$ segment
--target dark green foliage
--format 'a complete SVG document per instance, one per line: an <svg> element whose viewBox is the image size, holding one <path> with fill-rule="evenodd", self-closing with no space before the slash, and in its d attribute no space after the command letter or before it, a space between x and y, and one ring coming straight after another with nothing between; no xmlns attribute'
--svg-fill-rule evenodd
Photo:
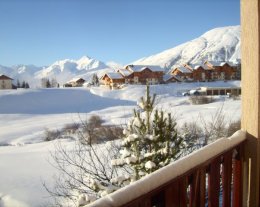
<svg viewBox="0 0 260 207"><path fill-rule="evenodd" d="M123 143L121 152L122 156L118 159L119 161L114 165L124 166L126 165L133 169L134 173L131 179L135 180L160 168L167 165L180 157L183 143L182 138L177 136L176 123L169 112L167 115L164 111L155 109L154 105L156 96L150 96L149 86L147 86L146 94L146 98L141 98L140 106L141 110L134 110L134 119L129 123L128 128L124 130L125 137Z"/></svg>

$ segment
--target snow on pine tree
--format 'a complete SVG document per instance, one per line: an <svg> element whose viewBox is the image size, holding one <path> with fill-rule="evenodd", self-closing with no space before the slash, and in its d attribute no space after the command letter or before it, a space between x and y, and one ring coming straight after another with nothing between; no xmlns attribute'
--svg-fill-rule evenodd
<svg viewBox="0 0 260 207"><path fill-rule="evenodd" d="M145 175L167 165L171 162L179 158L181 154L181 150L183 143L183 139L177 135L176 124L170 113L166 114L164 111L155 109L155 103L156 95L150 96L150 90L149 85L147 85L146 92L146 98L142 97L140 103L138 104L141 110L134 110L134 118L129 122L127 127L124 131L124 138L122 144L122 148L120 152L120 156L118 159L112 160L112 165L116 167L123 167L127 166L133 170L133 174L131 176L127 176L122 180L120 176L120 182L124 181L125 182L134 181L139 179Z"/></svg>
<svg viewBox="0 0 260 207"><path fill-rule="evenodd" d="M99 86L99 79L96 73L94 73L91 80L91 85L95 86Z"/></svg>

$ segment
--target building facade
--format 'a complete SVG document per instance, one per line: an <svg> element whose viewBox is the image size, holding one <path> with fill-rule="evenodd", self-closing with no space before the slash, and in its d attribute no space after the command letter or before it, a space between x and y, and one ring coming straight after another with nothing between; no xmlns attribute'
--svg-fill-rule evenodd
<svg viewBox="0 0 260 207"><path fill-rule="evenodd" d="M0 89L11 89L13 88L12 83L12 81L13 79L5 75L0 75Z"/></svg>

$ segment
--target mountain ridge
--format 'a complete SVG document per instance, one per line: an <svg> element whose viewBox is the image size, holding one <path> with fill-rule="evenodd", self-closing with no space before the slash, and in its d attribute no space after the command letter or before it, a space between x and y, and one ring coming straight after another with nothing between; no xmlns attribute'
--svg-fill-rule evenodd
<svg viewBox="0 0 260 207"><path fill-rule="evenodd" d="M221 61L236 62L240 62L241 57L240 54L240 36L241 30L239 25L235 26L219 27L206 32L199 37L174 47L153 55L139 59L129 64L146 65L159 65L160 67L169 69L174 66L178 66L186 63L195 64L199 64L207 60L216 62ZM24 80L34 87L40 86L40 79L48 77L49 78L55 78L61 84L62 84L75 77L82 77L88 81L95 72L100 76L106 72L111 72L123 66L122 65L112 61L105 63L99 60L97 60L88 56L84 56L77 60L69 59L58 60L49 66L40 67L33 65L17 65L9 67L0 65L0 74L2 73L11 77L15 80Z"/></svg>
<svg viewBox="0 0 260 207"><path fill-rule="evenodd" d="M162 67L166 67L168 68L186 63L196 64L204 62L206 60L217 62L218 61L226 61L235 62L241 60L240 51L240 36L241 30L239 25L237 26L233 26L221 27L215 28L206 32L199 37L189 41L181 44L175 47L168 49L156 54L136 60L131 64L150 65L159 65Z"/></svg>

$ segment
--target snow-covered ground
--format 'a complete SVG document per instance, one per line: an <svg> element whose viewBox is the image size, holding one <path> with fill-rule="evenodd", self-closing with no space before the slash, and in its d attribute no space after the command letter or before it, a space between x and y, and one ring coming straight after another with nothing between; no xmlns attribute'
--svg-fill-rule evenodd
<svg viewBox="0 0 260 207"><path fill-rule="evenodd" d="M132 115L132 111L140 97L144 95L145 86L128 86L120 90L115 90L111 91L107 88L99 87L88 89L84 88L54 89L44 89L10 90L0 91L0 190L0 206L36 206L45 205L50 199L47 193L42 186L42 182L51 183L53 174L57 171L48 163L50 151L54 150L53 142L43 142L45 129L57 129L62 128L65 124L78 122L84 120L92 114L100 115L106 124L125 124ZM151 92L158 94L158 107L175 114L178 124L194 120L198 120L199 115L209 120L222 106L227 120L237 120L240 116L240 107L241 101L230 99L226 97L218 97L215 102L203 105L191 105L188 100L188 97L181 97L181 92L204 85L215 86L236 86L240 85L240 81L234 81L230 82L198 83L188 83L161 85L151 86ZM62 140L66 144L70 145L70 140Z"/></svg>

